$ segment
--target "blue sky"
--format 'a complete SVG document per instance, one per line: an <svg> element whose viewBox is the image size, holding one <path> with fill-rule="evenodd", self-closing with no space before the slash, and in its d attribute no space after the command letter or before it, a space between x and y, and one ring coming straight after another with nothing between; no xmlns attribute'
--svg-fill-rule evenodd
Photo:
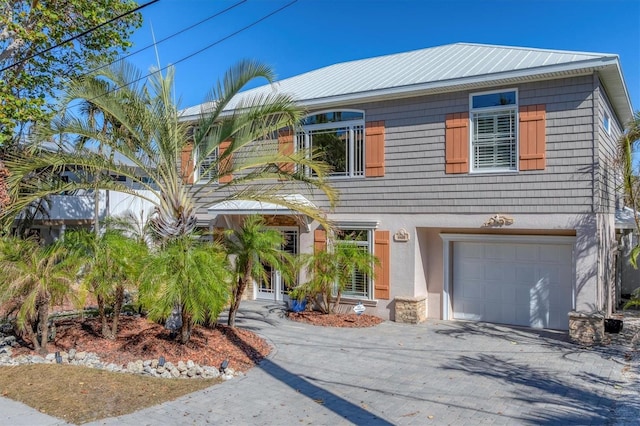
<svg viewBox="0 0 640 426"><path fill-rule="evenodd" d="M618 54L634 111L640 109L640 0L312 0L299 0L273 16L225 40L220 40L288 4L293 0L247 0L235 8L157 46L161 66L176 63L176 91L181 107L196 105L204 101L209 90L230 66L244 58L258 59L272 66L280 79L289 77L335 63L459 42L467 42ZM134 51L152 44L151 26L158 41L241 1L217 0L161 0L142 10L144 25L133 36ZM145 71L157 63L154 49L148 49L131 57L130 61ZM214 46L183 61L182 59L216 42Z"/></svg>

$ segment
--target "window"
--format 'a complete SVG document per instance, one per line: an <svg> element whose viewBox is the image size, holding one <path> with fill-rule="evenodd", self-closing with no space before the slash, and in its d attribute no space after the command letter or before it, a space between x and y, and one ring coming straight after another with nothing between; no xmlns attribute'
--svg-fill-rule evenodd
<svg viewBox="0 0 640 426"><path fill-rule="evenodd" d="M603 126L608 135L609 133L610 135L610 116L605 111L603 118Z"/></svg>
<svg viewBox="0 0 640 426"><path fill-rule="evenodd" d="M324 161L331 166L330 177L365 177L365 160L364 113L356 111L330 111L308 116L302 122L302 127L296 134L296 146L298 150L313 150L318 152L320 160Z"/></svg>
<svg viewBox="0 0 640 426"><path fill-rule="evenodd" d="M472 128L471 147L472 171L502 171L517 170L517 91L508 91L494 92L471 95L471 124Z"/></svg>
<svg viewBox="0 0 640 426"><path fill-rule="evenodd" d="M217 178L217 170L216 165L218 157L218 147L212 151L212 153L201 161L198 169L197 180L202 183L207 183ZM198 158L198 155L195 156Z"/></svg>
<svg viewBox="0 0 640 426"><path fill-rule="evenodd" d="M367 252L372 253L373 249L371 242L372 231L367 229L340 229L336 232L335 245L334 250L340 250L340 246L349 245L355 245L360 249ZM363 298L372 299L371 280L369 276L359 271L355 271L352 275L350 281L345 284L343 295L347 297Z"/></svg>

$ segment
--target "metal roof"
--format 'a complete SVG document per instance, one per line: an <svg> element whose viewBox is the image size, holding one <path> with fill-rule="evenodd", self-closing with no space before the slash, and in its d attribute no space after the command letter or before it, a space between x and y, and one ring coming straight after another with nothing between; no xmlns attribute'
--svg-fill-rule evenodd
<svg viewBox="0 0 640 426"><path fill-rule="evenodd" d="M486 87L493 85L560 77L598 71L616 112L624 124L631 119L633 113L617 55L611 54L564 51L464 43L457 43L412 51L335 64L243 92L231 101L227 109L232 110L241 99L262 95L275 91L290 94L304 106L317 108L335 106L349 102L379 100L456 90ZM185 109L182 113L185 118L198 115L205 104Z"/></svg>
<svg viewBox="0 0 640 426"><path fill-rule="evenodd" d="M281 215L296 214L300 213L287 207L273 203L250 200L226 200L210 206L207 210L210 215L218 215L227 214L236 215L259 214ZM288 194L281 197L290 204L297 204L306 207L316 208L315 205L301 194Z"/></svg>
<svg viewBox="0 0 640 426"><path fill-rule="evenodd" d="M636 219L638 212L628 207L624 207L622 208L616 208L615 213L615 229L636 229Z"/></svg>

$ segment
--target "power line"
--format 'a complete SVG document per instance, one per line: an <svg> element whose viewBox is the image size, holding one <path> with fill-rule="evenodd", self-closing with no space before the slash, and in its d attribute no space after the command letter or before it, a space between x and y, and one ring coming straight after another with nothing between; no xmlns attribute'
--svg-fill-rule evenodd
<svg viewBox="0 0 640 426"><path fill-rule="evenodd" d="M172 64L173 65L183 62L203 52L256 25L276 14L295 4L299 0L294 0L290 2L255 21L206 46L205 47L179 59ZM136 79L130 81L123 85L111 89L100 95L87 100L90 102L101 97L138 82L147 78L154 74L165 70L172 65L168 65L161 68Z"/></svg>
<svg viewBox="0 0 640 426"><path fill-rule="evenodd" d="M168 40L186 32L210 20L219 16L248 1L249 0L242 0L220 11L184 28L151 44L123 56L115 60L97 67L92 70L82 74L80 74L80 77L85 76L99 70L109 66L117 62L128 58L144 51L158 44L160 44Z"/></svg>
<svg viewBox="0 0 640 426"><path fill-rule="evenodd" d="M0 72L4 72L6 70L16 66L25 62L37 56L41 55L69 42L88 34L123 17L142 9L146 7L159 1L160 0L153 0L126 12L98 25L87 30L79 34L75 35L60 42L41 51L35 53L27 57L13 63L0 69Z"/></svg>

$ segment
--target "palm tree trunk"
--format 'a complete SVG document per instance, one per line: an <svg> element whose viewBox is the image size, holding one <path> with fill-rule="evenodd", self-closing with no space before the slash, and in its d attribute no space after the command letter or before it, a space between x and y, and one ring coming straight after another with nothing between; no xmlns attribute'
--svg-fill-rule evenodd
<svg viewBox="0 0 640 426"><path fill-rule="evenodd" d="M39 352L40 348L40 344L38 339L38 335L36 331L38 327L37 320L36 318L36 324L35 324L31 321L27 324L26 331L27 336L32 343L34 347L34 351Z"/></svg>
<svg viewBox="0 0 640 426"><path fill-rule="evenodd" d="M42 355L46 355L47 353L48 333L49 307L50 296L44 294L40 299L38 309L38 327L41 333L40 339L39 351Z"/></svg>
<svg viewBox="0 0 640 426"><path fill-rule="evenodd" d="M250 282L251 278L250 272L245 274L244 278L239 278L238 283L235 289L234 289L232 301L229 310L228 322L228 326L235 329L235 321L237 312L239 308L240 302L248 282ZM248 272L252 269L247 268Z"/></svg>
<svg viewBox="0 0 640 426"><path fill-rule="evenodd" d="M115 299L113 309L113 313L112 324L111 328L110 339L115 339L117 335L118 330L119 318L123 303L124 299L124 287L121 285L117 285L115 292Z"/></svg>
<svg viewBox="0 0 640 426"><path fill-rule="evenodd" d="M193 324L192 323L192 317L187 311L184 304L181 309L182 322L180 330L180 336L179 340L181 344L186 344L190 339Z"/></svg>
<svg viewBox="0 0 640 426"><path fill-rule="evenodd" d="M332 306L332 313L335 313L336 309L339 307L341 298L341 292L339 288L334 302Z"/></svg>
<svg viewBox="0 0 640 426"><path fill-rule="evenodd" d="M109 338L109 333L110 333L107 319L106 315L105 302L104 297L98 293L97 298L98 312L101 323L101 333L104 338Z"/></svg>

